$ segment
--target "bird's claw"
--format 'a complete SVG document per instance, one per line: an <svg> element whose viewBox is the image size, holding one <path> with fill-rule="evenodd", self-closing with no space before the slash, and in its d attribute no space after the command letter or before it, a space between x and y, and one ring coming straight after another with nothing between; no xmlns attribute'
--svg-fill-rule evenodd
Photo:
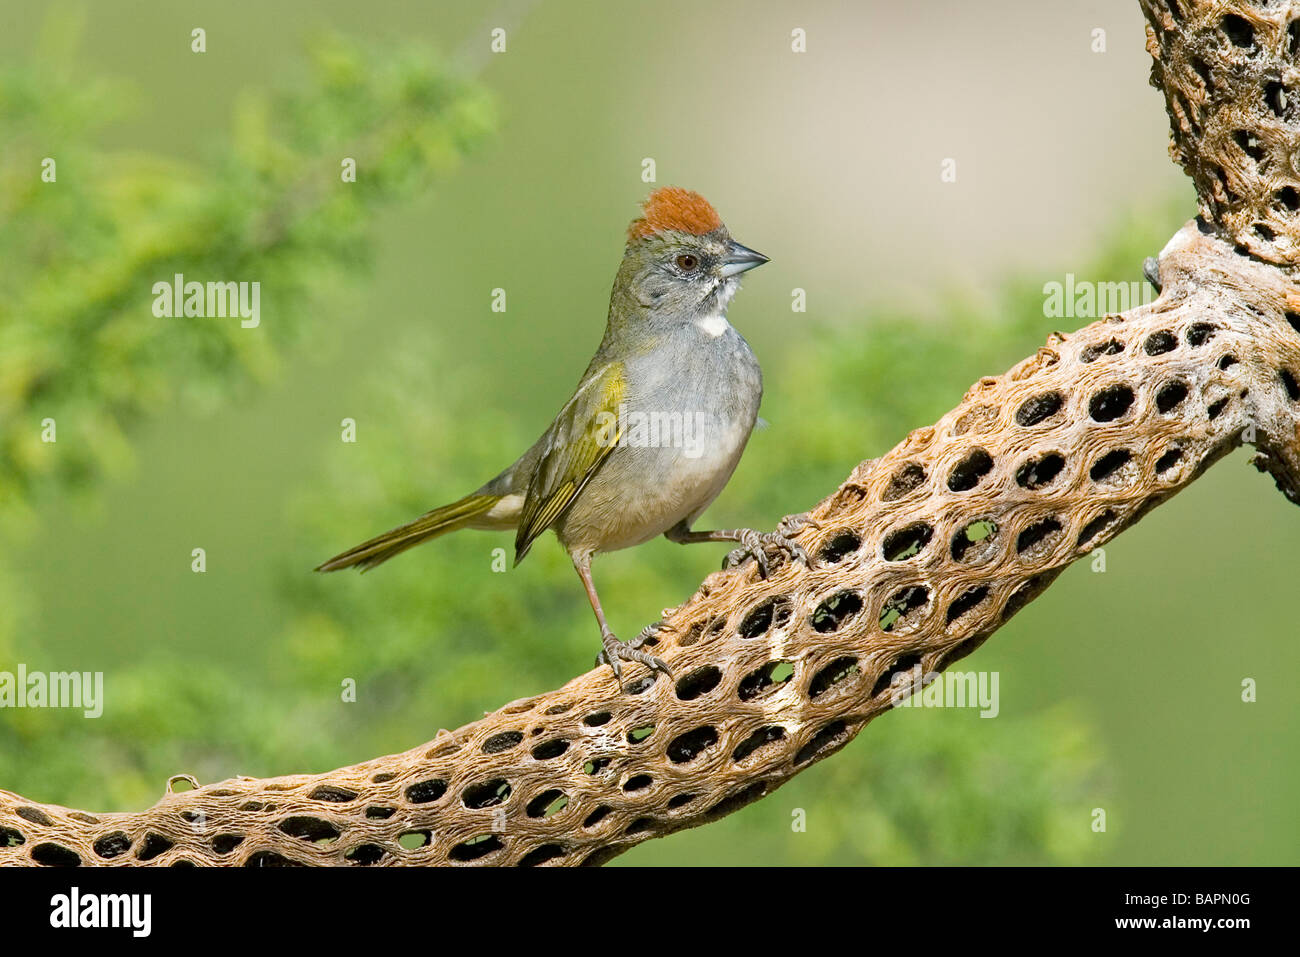
<svg viewBox="0 0 1300 957"><path fill-rule="evenodd" d="M739 567L749 558L753 558L758 566L761 577L768 578L770 571L770 563L766 553L769 547L786 555L789 559L808 566L810 559L806 550L792 537L807 526L819 527L817 523L805 514L788 516L781 521L774 532L762 533L749 529L742 531L741 547L730 551L723 563L723 569L733 569Z"/></svg>
<svg viewBox="0 0 1300 957"><path fill-rule="evenodd" d="M671 670L662 659L639 650L642 645L655 638L662 627L662 622L646 626L636 638L629 642L622 641L611 633L605 633L602 637L603 648L596 658L596 667L607 663L614 673L616 680L621 682L622 672L620 661L636 662L671 677Z"/></svg>
<svg viewBox="0 0 1300 957"><path fill-rule="evenodd" d="M777 524L776 532L790 539L799 533L805 528L810 527L816 529L822 528L820 523L811 518L810 513L806 512L786 516Z"/></svg>

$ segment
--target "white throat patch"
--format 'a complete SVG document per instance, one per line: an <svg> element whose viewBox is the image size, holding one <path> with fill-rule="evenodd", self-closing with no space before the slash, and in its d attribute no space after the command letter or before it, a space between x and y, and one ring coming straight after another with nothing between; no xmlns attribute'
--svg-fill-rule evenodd
<svg viewBox="0 0 1300 957"><path fill-rule="evenodd" d="M697 322L698 327L706 334L714 338L720 337L730 325L724 313L718 313L699 319Z"/></svg>

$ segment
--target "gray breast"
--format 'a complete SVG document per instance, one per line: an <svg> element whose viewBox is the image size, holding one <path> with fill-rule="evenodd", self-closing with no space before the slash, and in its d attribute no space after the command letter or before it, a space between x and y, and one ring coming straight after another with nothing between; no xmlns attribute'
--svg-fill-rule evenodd
<svg viewBox="0 0 1300 957"><path fill-rule="evenodd" d="M681 521L695 519L721 491L735 469L756 420L762 391L761 370L746 341L729 325L716 337L693 325L669 336L656 350L627 362L628 394L623 410L623 434L619 444L556 528L565 546L601 551L616 550L649 540Z"/></svg>

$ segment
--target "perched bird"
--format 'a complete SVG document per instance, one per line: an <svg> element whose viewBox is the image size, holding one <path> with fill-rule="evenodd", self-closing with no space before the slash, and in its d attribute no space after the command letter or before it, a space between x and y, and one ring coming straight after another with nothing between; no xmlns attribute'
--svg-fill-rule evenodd
<svg viewBox="0 0 1300 957"><path fill-rule="evenodd" d="M734 241L711 205L700 194L673 186L654 190L630 226L623 259L614 282L604 336L576 390L538 441L509 467L468 496L367 541L323 563L317 571L373 567L418 544L456 529L516 529L515 564L525 556L536 538L550 527L569 553L599 623L603 650L600 656L621 680L621 661L633 661L667 673L665 662L640 649L659 629L652 624L630 643L619 640L609 628L589 569L593 555L641 544L661 534L676 543L736 542L742 545L728 556L729 565L753 558L766 576L768 547L806 563L805 551L791 539L801 522L765 534L749 529L697 531L690 527L731 478L756 421L762 392L761 368L744 338L729 323L725 315L743 273L768 261L767 257Z"/></svg>

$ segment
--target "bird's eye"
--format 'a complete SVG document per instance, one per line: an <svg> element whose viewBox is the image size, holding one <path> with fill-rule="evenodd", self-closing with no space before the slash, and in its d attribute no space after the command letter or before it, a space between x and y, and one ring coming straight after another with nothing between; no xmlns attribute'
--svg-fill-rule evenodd
<svg viewBox="0 0 1300 957"><path fill-rule="evenodd" d="M678 268L684 272L689 272L693 271L698 267L699 263L698 257L691 254L681 254L677 256L675 261Z"/></svg>

